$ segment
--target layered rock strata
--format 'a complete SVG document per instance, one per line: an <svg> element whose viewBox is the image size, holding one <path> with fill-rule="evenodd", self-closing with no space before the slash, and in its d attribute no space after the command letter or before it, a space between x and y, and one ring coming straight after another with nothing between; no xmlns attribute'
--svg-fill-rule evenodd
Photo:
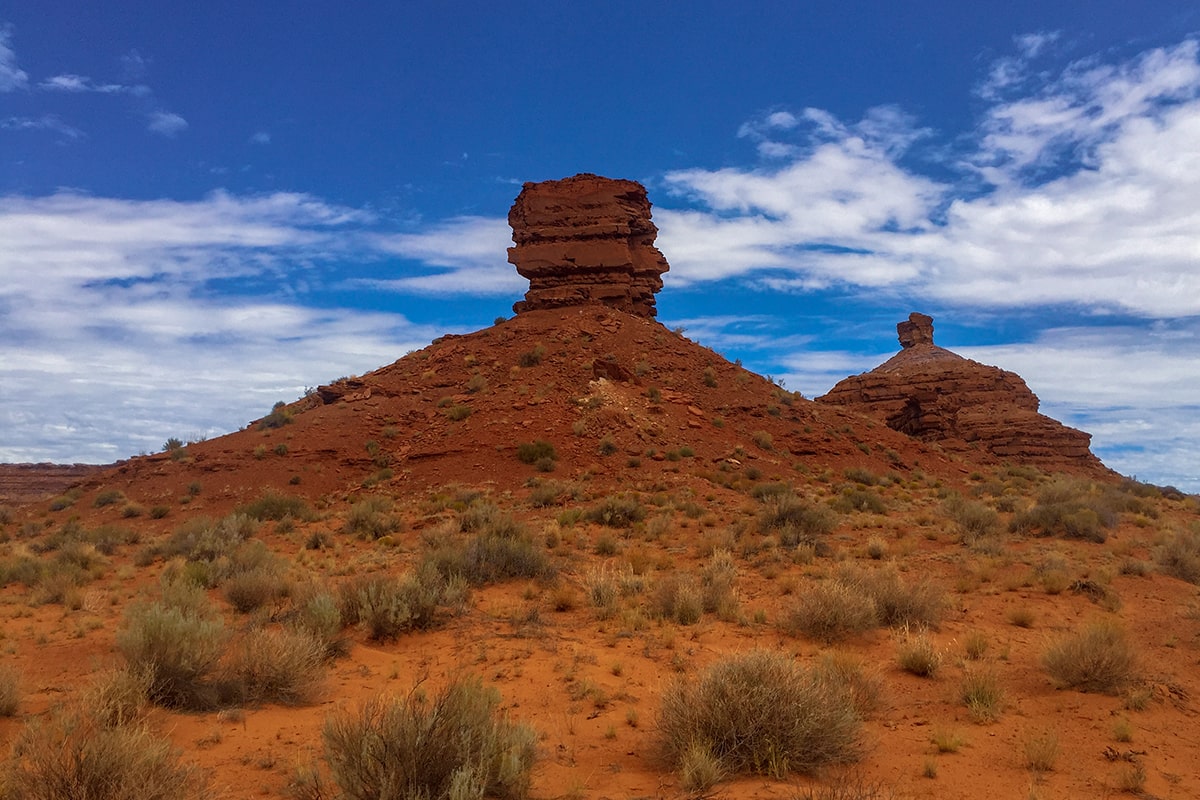
<svg viewBox="0 0 1200 800"><path fill-rule="evenodd" d="M507 216L513 231L514 247L508 249L508 259L531 284L525 298L514 305L515 313L598 302L643 317L655 317L655 294L664 285L661 276L670 268L660 251L654 245L658 230L651 220L651 207L644 187L635 181L610 179L588 173L559 180L525 184Z"/></svg>
<svg viewBox="0 0 1200 800"><path fill-rule="evenodd" d="M933 318L915 312L896 326L902 350L876 369L841 381L818 402L850 406L882 419L890 428L926 441L938 441L951 449L982 448L999 458L1052 466L1100 466L1099 460L1089 451L1090 435L1038 413L1039 400L1018 374L964 358L933 343Z"/></svg>

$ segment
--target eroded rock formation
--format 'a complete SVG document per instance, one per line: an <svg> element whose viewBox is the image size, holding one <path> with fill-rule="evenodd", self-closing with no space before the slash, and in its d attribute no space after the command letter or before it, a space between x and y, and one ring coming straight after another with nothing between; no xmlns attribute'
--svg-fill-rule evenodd
<svg viewBox="0 0 1200 800"><path fill-rule="evenodd" d="M610 179L590 174L581 174L560 180L525 184L508 215L515 246L508 249L508 260L517 267L517 272L531 281L524 300L513 305L516 313L599 302L630 313L652 318L656 313L654 295L663 285L661 275L670 268L654 243L658 230L651 220L650 205L644 187L635 181Z"/></svg>
<svg viewBox="0 0 1200 800"><path fill-rule="evenodd" d="M896 327L902 350L876 369L843 380L817 401L853 407L880 418L891 428L923 440L940 442L949 449L983 448L999 458L1025 461L1048 466L1100 466L1100 461L1089 451L1090 435L1038 413L1039 400L1018 374L964 358L933 343L932 317L914 312Z"/></svg>

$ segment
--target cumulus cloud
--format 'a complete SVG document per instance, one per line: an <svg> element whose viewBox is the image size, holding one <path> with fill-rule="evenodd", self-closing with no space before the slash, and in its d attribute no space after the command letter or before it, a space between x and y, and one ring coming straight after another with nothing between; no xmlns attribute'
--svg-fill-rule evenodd
<svg viewBox="0 0 1200 800"><path fill-rule="evenodd" d="M671 280L678 284L756 274L773 290L805 291L831 285L896 288L949 302L998 308L1036 304L1066 304L1102 311L1119 310L1157 319L1200 313L1200 276L1194 268L1200 245L1200 69L1197 41L1190 40L1116 64L1075 62L1023 97L994 102L983 114L959 163L960 179L932 178L917 172L902 158L932 134L896 108L874 109L857 123L847 124L822 111L806 108L790 160L782 166L682 170L666 174L667 187L693 207L681 211L656 210L664 248L671 252ZM1023 43L1024 53L1036 52L1052 37ZM753 131L771 129L765 121Z"/></svg>
<svg viewBox="0 0 1200 800"><path fill-rule="evenodd" d="M8 92L28 88L28 75L18 67L16 54L11 45L12 35L12 27L0 22L0 92Z"/></svg>

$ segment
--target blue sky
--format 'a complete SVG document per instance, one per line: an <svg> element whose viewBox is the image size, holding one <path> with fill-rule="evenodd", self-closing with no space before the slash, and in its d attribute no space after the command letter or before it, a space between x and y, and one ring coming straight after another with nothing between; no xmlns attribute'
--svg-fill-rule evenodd
<svg viewBox="0 0 1200 800"><path fill-rule="evenodd" d="M663 251L672 266L659 300L660 320L811 397L896 351L894 324L915 309L934 315L938 344L1020 373L1043 401L1043 411L1094 434L1093 450L1123 474L1200 492L1200 9L1194 2L799 2L411 3L205 2L167 11L157 2L0 2L0 461L108 461L158 449L166 437L205 438L234 430L313 385L387 364L444 332L468 332L507 314L526 286L505 259L507 211L522 182L591 172L643 181L650 193Z"/></svg>

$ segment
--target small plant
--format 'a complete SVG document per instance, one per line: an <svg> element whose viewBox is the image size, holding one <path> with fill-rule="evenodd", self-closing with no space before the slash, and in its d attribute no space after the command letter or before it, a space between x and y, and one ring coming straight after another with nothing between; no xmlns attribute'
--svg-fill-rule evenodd
<svg viewBox="0 0 1200 800"><path fill-rule="evenodd" d="M123 493L115 489L105 489L97 493L93 505L98 508L120 503L125 500Z"/></svg>
<svg viewBox="0 0 1200 800"><path fill-rule="evenodd" d="M972 719L980 723L996 721L1003 707L1004 695L995 672L991 668L967 671L960 685L960 697Z"/></svg>
<svg viewBox="0 0 1200 800"><path fill-rule="evenodd" d="M983 631L971 631L964 638L963 642L965 655L968 660L978 660L982 658L988 649L989 644L987 636Z"/></svg>
<svg viewBox="0 0 1200 800"><path fill-rule="evenodd" d="M1030 628L1034 625L1035 617L1033 611L1027 606L1021 604L1010 609L1008 613L1008 621L1013 625L1020 628Z"/></svg>
<svg viewBox="0 0 1200 800"><path fill-rule="evenodd" d="M1070 634L1053 643L1043 655L1043 665L1058 688L1073 688L1086 692L1116 693L1131 681L1134 675L1136 658L1133 647L1124 629L1113 621L1099 620L1089 624L1077 633Z"/></svg>
<svg viewBox="0 0 1200 800"><path fill-rule="evenodd" d="M546 348L539 344L534 349L521 354L518 361L521 367L529 368L540 364L546 352Z"/></svg>
<svg viewBox="0 0 1200 800"><path fill-rule="evenodd" d="M472 407L460 404L455 404L447 407L445 412L447 417L452 421L462 421L468 418L472 412Z"/></svg>
<svg viewBox="0 0 1200 800"><path fill-rule="evenodd" d="M492 797L520 800L527 796L536 753L536 733L527 726L509 721L498 711L499 693L473 678L459 678L429 699L415 689L401 698L371 701L356 713L343 713L327 720L323 732L324 749L331 776L347 800L367 800L371 798L427 798L434 800Z"/></svg>
<svg viewBox="0 0 1200 800"><path fill-rule="evenodd" d="M534 465L543 459L557 460L556 450L553 444L544 440L537 440L533 442L519 444L517 450L517 459L523 463Z"/></svg>
<svg viewBox="0 0 1200 800"><path fill-rule="evenodd" d="M156 704L181 708L202 708L210 706L214 700L212 688L208 681L224 650L226 635L220 617L202 600L195 600L190 595L186 605L172 605L165 601L133 607L127 616L124 628L117 633L117 645L131 670L144 671L150 676L149 697Z"/></svg>
<svg viewBox="0 0 1200 800"><path fill-rule="evenodd" d="M755 444L760 448L768 451L773 450L773 435L766 431L760 430L754 432L751 437Z"/></svg>
<svg viewBox="0 0 1200 800"><path fill-rule="evenodd" d="M716 374L713 368L711 366L704 369L703 374L703 381L704 385L711 388L715 388L717 385Z"/></svg>
<svg viewBox="0 0 1200 800"><path fill-rule="evenodd" d="M782 545L791 547L803 543L812 543L818 541L831 532L837 523L835 517L826 507L811 505L788 491L787 493L766 496L758 518L759 532L777 534Z"/></svg>
<svg viewBox="0 0 1200 800"><path fill-rule="evenodd" d="M169 437L161 447L162 452L169 452L181 449L184 447L184 442L176 437Z"/></svg>
<svg viewBox="0 0 1200 800"><path fill-rule="evenodd" d="M306 633L288 630L256 629L243 638L233 650L223 671L224 690L241 703L257 703L270 702L291 705L303 704L313 698L324 676L326 649L317 638Z"/></svg>
<svg viewBox="0 0 1200 800"><path fill-rule="evenodd" d="M381 575L363 578L342 587L341 617L349 624L360 624L370 639L378 641L394 640L407 631L428 629L434 625L437 609L443 597L446 584L445 579L430 565L417 572L401 576Z"/></svg>
<svg viewBox="0 0 1200 800"><path fill-rule="evenodd" d="M315 516L303 498L291 495L281 494L268 489L257 499L249 503L236 507L235 513L243 514L255 520L280 520L286 517L303 520L310 520Z"/></svg>
<svg viewBox="0 0 1200 800"><path fill-rule="evenodd" d="M344 527L345 531L368 541L373 541L399 530L401 526L400 520L392 514L392 504L389 498L381 496L373 496L353 504L347 515Z"/></svg>
<svg viewBox="0 0 1200 800"><path fill-rule="evenodd" d="M1122 766L1115 775L1115 786L1120 792L1136 795L1143 795L1147 774L1144 766L1139 763L1131 763Z"/></svg>
<svg viewBox="0 0 1200 800"><path fill-rule="evenodd" d="M646 512L645 508L636 495L612 495L605 498L597 505L587 511L585 516L588 520L607 527L618 528L627 528L644 519Z"/></svg>
<svg viewBox="0 0 1200 800"><path fill-rule="evenodd" d="M696 679L678 680L667 689L660 710L659 729L665 754L680 770L701 760L695 748L700 745L719 766L718 774L758 773L781 779L794 772L809 773L824 765L851 762L859 756L860 722L846 695L834 688L781 652L755 651L718 660Z"/></svg>
<svg viewBox="0 0 1200 800"><path fill-rule="evenodd" d="M957 753L966 743L965 738L956 731L943 728L935 729L931 737L931 741L937 749L939 753Z"/></svg>
<svg viewBox="0 0 1200 800"><path fill-rule="evenodd" d="M17 737L11 758L0 767L0 797L10 800L62 800L69 797L84 800L123 800L134 797L144 800L205 800L214 796L199 770L191 765L181 764L168 739L155 736L142 724L107 726L79 711L58 711L47 720L31 722Z"/></svg>
<svg viewBox="0 0 1200 800"><path fill-rule="evenodd" d="M277 429L293 422L293 416L286 403L282 401L278 401L274 405L270 414L261 419L258 426L260 430L266 430Z"/></svg>
<svg viewBox="0 0 1200 800"><path fill-rule="evenodd" d="M1023 744L1023 754L1025 767L1034 772L1040 773L1052 771L1059 752L1059 742L1057 734L1047 731L1028 737Z"/></svg>
<svg viewBox="0 0 1200 800"><path fill-rule="evenodd" d="M10 717L14 716L19 706L21 697L19 677L17 672L13 668L6 666L0 666L0 717Z"/></svg>
<svg viewBox="0 0 1200 800"><path fill-rule="evenodd" d="M827 642L837 641L875 628L879 623L874 601L852 586L839 580L834 579L820 582L800 594L790 608L785 611L781 625L784 631L792 635L803 635L807 638Z"/></svg>
<svg viewBox="0 0 1200 800"><path fill-rule="evenodd" d="M923 677L933 677L941 665L941 654L933 643L925 634L922 633L914 637L905 636L898 648L898 662L902 669L909 673Z"/></svg>
<svg viewBox="0 0 1200 800"><path fill-rule="evenodd" d="M1165 543L1156 549L1155 558L1161 570L1166 574L1193 584L1200 584L1200 528L1194 528L1188 531L1179 531L1170 536Z"/></svg>

